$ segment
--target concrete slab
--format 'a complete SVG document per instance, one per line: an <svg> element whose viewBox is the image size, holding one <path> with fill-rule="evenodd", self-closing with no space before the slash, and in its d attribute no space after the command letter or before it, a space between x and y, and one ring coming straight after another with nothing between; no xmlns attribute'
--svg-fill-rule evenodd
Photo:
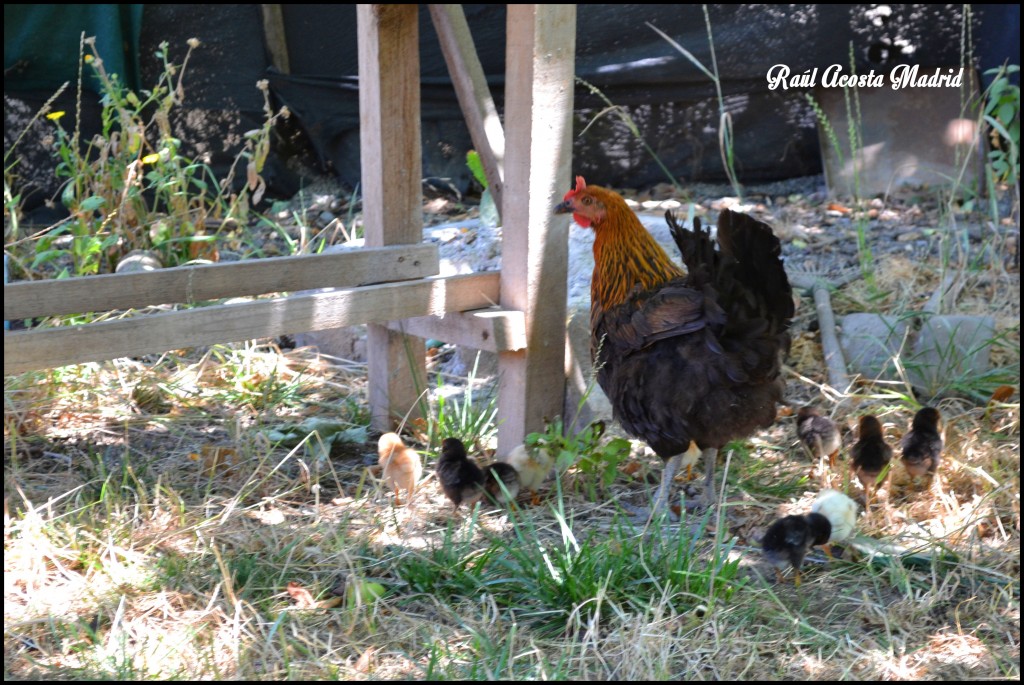
<svg viewBox="0 0 1024 685"><path fill-rule="evenodd" d="M851 154L846 100L843 87L817 88L814 94L838 139L841 156L819 121L818 128L826 181L831 192L845 196L853 196L857 176L860 197L869 197L891 191L900 186L925 184L950 187L954 178L969 183L982 180L980 158L970 154L970 145L980 139L976 118L971 112L961 111L961 89L954 87L909 87L893 90L886 73L886 84L880 88L858 88L862 145L857 154ZM968 174L962 178L960 169L966 159L969 166ZM967 84L969 71L965 69L963 79ZM974 95L968 92L964 100Z"/></svg>
<svg viewBox="0 0 1024 685"><path fill-rule="evenodd" d="M899 356L908 332L909 320L905 317L900 317L870 313L854 313L842 317L840 321L840 341L849 375L859 375L867 379L883 379L890 380L898 378L893 358Z"/></svg>
<svg viewBox="0 0 1024 685"><path fill-rule="evenodd" d="M911 384L929 398L949 391L959 382L966 382L988 371L991 366L991 342L995 334L995 324L992 316L944 315L925 318L910 355L904 361Z"/></svg>

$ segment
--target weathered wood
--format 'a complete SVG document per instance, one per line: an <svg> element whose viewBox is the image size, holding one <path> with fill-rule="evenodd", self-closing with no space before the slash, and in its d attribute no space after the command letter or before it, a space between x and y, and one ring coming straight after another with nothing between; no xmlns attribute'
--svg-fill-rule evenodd
<svg viewBox="0 0 1024 685"><path fill-rule="evenodd" d="M422 176L420 110L420 76L418 22L418 5L359 4L357 8L359 72L361 168L364 228L367 247L420 242L422 238ZM392 430L403 416L415 417L420 390L426 386L425 351L422 341L411 340L380 325L369 325L367 331L369 401L372 426L379 430Z"/></svg>
<svg viewBox="0 0 1024 685"><path fill-rule="evenodd" d="M429 4L429 10L453 83L457 97L474 145L481 159L491 196L500 212L502 207L505 145L504 131L472 39L462 6L458 4Z"/></svg>
<svg viewBox="0 0 1024 685"><path fill-rule="evenodd" d="M846 364L842 349L837 336L835 320L831 305L828 285L819 280L813 287L813 292L824 356L828 372L829 383L840 395L844 395L849 391L850 381L846 368Z"/></svg>
<svg viewBox="0 0 1024 685"><path fill-rule="evenodd" d="M499 296L499 276L496 271L370 286L182 311L150 314L131 319L87 324L73 327L4 332L4 374L10 374L77 363L162 352L169 350L385 321L484 308Z"/></svg>
<svg viewBox="0 0 1024 685"><path fill-rule="evenodd" d="M271 56L272 64L276 70L284 74L290 74L290 65L283 16L282 4L260 4L261 9L265 44Z"/></svg>
<svg viewBox="0 0 1024 685"><path fill-rule="evenodd" d="M432 338L453 344L490 352L501 352L521 350L526 348L525 316L523 312L494 309L452 313L439 317L418 317L388 324L389 329L424 338Z"/></svg>
<svg viewBox="0 0 1024 685"><path fill-rule="evenodd" d="M271 258L228 263L176 267L149 272L122 274L109 274L56 280L15 282L4 285L4 320L135 308L172 303L192 304L217 299L330 287L349 287L431 276L439 273L439 260L436 245L419 244L335 252L325 254Z"/></svg>
<svg viewBox="0 0 1024 685"><path fill-rule="evenodd" d="M499 354L500 387L498 401L503 420L499 427L498 454L508 453L529 432L543 429L545 419L552 419L562 411L565 386L566 286L568 218L552 214L569 184L571 175L571 147L576 21L576 5L508 5L505 107L506 137L504 219L500 307L526 313L527 350Z"/></svg>

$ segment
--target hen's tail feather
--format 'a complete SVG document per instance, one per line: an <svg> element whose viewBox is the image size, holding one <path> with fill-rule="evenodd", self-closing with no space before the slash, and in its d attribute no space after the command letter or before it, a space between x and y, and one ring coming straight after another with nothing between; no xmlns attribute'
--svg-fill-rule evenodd
<svg viewBox="0 0 1024 685"><path fill-rule="evenodd" d="M781 259L781 243L767 224L745 214L723 209L719 218L717 239L723 251L734 256L739 265L735 276L753 292L759 293L764 299L771 317L778 321L784 321L793 317L795 311L791 287Z"/></svg>
<svg viewBox="0 0 1024 685"><path fill-rule="evenodd" d="M666 220L690 276L697 286L712 284L724 290L731 283L743 286L733 290L732 296L745 301L747 305L757 307L755 300L760 299L765 310L763 314L778 328L784 328L795 312L791 288L781 260L781 244L768 225L748 215L726 209L721 212L718 223L717 240L720 249L716 251L709 230L701 228L699 217L695 219L693 231L683 228L671 212L666 212Z"/></svg>

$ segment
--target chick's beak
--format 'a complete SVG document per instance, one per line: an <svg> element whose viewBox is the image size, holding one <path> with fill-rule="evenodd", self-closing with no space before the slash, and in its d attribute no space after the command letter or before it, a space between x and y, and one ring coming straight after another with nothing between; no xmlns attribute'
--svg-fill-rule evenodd
<svg viewBox="0 0 1024 685"><path fill-rule="evenodd" d="M572 200L565 200L557 205L554 209L554 214L560 214L571 213L574 209L573 205Z"/></svg>

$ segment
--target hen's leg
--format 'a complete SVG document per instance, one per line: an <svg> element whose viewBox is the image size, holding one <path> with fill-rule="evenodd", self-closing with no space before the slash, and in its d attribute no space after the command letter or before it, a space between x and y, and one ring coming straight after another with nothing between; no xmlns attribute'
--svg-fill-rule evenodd
<svg viewBox="0 0 1024 685"><path fill-rule="evenodd" d="M674 485L674 478L682 462L683 458L683 454L677 454L669 459L665 464L662 475L661 482L655 496L654 504L652 510L652 514L656 514L664 510L668 502L669 497Z"/></svg>

